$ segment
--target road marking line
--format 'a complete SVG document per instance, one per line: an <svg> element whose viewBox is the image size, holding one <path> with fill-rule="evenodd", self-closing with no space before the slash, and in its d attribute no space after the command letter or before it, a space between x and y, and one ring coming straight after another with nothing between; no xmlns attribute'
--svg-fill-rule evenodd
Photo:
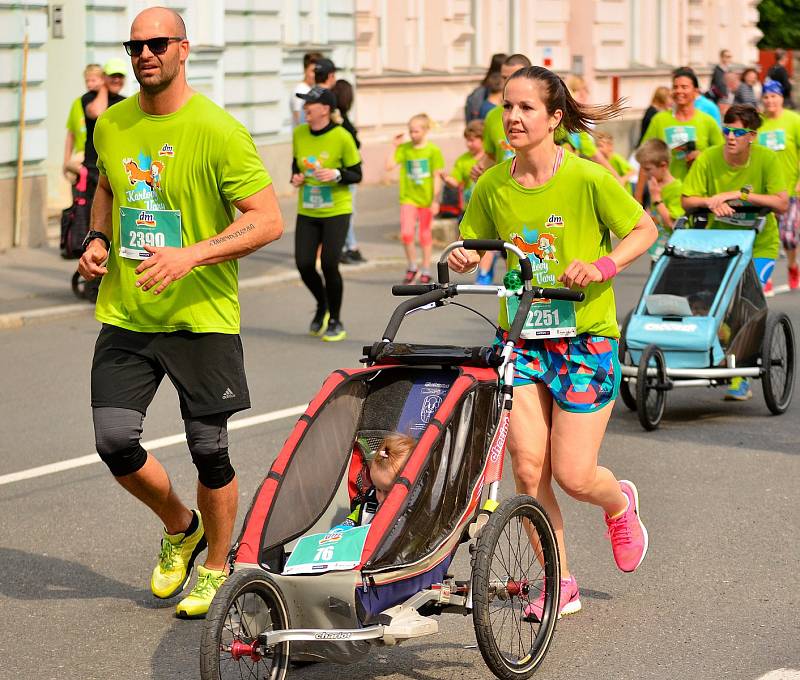
<svg viewBox="0 0 800 680"><path fill-rule="evenodd" d="M782 668L770 672L761 676L756 680L800 680L800 671L794 669Z"/></svg>
<svg viewBox="0 0 800 680"><path fill-rule="evenodd" d="M0 486L16 482L57 473L79 467L101 462L100 458L96 453L12 473L0 476ZM304 404L254 416L233 420L228 423L228 431L233 431L294 416L300 415L305 412L308 404ZM142 442L142 447L149 451L158 449L186 442L185 432Z"/></svg>

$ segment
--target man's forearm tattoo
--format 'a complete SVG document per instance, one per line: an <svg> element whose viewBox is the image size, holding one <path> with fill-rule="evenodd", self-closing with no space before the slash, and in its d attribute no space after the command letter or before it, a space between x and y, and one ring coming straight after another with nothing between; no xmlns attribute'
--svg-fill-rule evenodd
<svg viewBox="0 0 800 680"><path fill-rule="evenodd" d="M215 246L220 245L228 241L234 240L257 228L251 223L246 226L237 230L231 234L220 236L209 241L210 244Z"/></svg>

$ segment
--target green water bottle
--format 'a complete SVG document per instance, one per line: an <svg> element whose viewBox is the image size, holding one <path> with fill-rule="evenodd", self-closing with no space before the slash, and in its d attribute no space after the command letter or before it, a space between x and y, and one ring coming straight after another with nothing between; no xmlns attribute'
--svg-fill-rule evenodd
<svg viewBox="0 0 800 680"><path fill-rule="evenodd" d="M503 278L503 284L506 289L513 292L520 291L523 287L523 281L519 270L514 269L507 272Z"/></svg>

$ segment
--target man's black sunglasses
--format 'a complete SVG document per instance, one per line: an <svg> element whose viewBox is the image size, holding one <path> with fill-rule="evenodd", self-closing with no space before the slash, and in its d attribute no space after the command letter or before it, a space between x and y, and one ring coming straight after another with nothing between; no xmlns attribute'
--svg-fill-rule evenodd
<svg viewBox="0 0 800 680"><path fill-rule="evenodd" d="M144 40L130 40L122 43L126 51L129 56L140 57L146 44L151 53L155 55L159 55L163 54L167 51L169 43L177 41L182 41L186 39L185 37L157 37Z"/></svg>

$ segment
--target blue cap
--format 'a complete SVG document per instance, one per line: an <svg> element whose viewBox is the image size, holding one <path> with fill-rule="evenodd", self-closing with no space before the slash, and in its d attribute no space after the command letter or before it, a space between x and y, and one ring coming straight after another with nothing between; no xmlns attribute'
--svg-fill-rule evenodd
<svg viewBox="0 0 800 680"><path fill-rule="evenodd" d="M768 79L764 82L762 90L762 94L772 93L777 94L783 96L784 92L781 83L775 80Z"/></svg>

